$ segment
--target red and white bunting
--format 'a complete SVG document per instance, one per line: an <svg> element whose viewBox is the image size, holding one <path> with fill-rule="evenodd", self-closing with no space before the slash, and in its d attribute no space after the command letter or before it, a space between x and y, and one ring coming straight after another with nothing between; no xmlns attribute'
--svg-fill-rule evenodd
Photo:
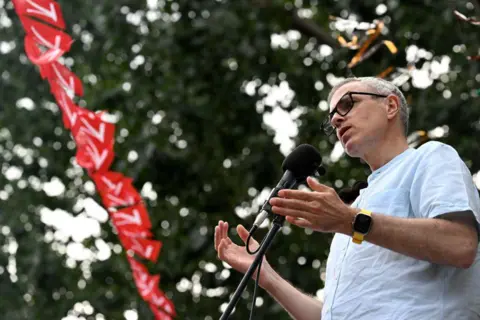
<svg viewBox="0 0 480 320"><path fill-rule="evenodd" d="M151 224L147 211L141 201L141 196L132 184L132 180L120 173L109 171L114 158L115 125L102 120L102 112L95 113L76 105L73 100L75 96L83 96L83 85L79 77L58 61L70 48L73 42L72 38L64 32L65 24L59 4L53 0L11 0L26 32L25 40L25 51L30 61L39 67L41 76L49 82L53 96L62 112L64 126L70 130L77 145L76 160L79 165L86 169L94 181L103 203L109 212L122 244L126 249L143 258L156 261L162 246L162 242L152 239ZM156 319L170 320L172 315L176 315L173 304L158 287L161 275L150 275L147 269L144 265L127 255L135 283L140 295L151 307Z"/></svg>

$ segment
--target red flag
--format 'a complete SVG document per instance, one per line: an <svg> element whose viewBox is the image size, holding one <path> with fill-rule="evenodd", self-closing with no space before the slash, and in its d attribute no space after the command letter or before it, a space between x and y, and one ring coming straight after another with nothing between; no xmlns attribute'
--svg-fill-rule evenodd
<svg viewBox="0 0 480 320"><path fill-rule="evenodd" d="M109 172L98 173L91 175L102 198L103 203L106 208L131 206L141 201L141 197L137 190L132 185L132 179L124 176L123 174L109 171Z"/></svg>
<svg viewBox="0 0 480 320"><path fill-rule="evenodd" d="M112 123L107 122L102 119L100 114L96 114L88 110L86 110L80 114L78 120L72 128L72 132L74 139L77 144L85 144L84 141L87 137L94 141L96 145L100 146L103 148L113 148L114 141L115 125Z"/></svg>
<svg viewBox="0 0 480 320"><path fill-rule="evenodd" d="M78 114L78 119L72 127L72 134L77 145L77 150L76 159L78 164L82 167L92 172L98 171L103 172L108 170L114 158L113 146L114 142L114 132L115 128L114 124L103 121L100 115L84 109L84 112Z"/></svg>
<svg viewBox="0 0 480 320"><path fill-rule="evenodd" d="M61 29L65 29L65 24L61 10L60 5L52 0L12 0L16 10L18 16L24 15L33 16Z"/></svg>
<svg viewBox="0 0 480 320"><path fill-rule="evenodd" d="M65 53L65 50L54 48L48 50L44 52L38 47L33 36L27 35L24 40L25 52L30 61L36 65L40 66L41 70L41 74L43 78L46 78L46 70L41 68L43 65L54 62Z"/></svg>
<svg viewBox="0 0 480 320"><path fill-rule="evenodd" d="M172 317L166 313L161 310L157 309L154 304L150 304L150 308L152 311L155 317L155 320L172 320Z"/></svg>
<svg viewBox="0 0 480 320"><path fill-rule="evenodd" d="M25 16L19 16L24 26L27 35L25 38L25 48L27 56L34 64L41 65L55 61L66 52L69 50L73 41L71 37L66 33L42 23L36 21ZM39 45L48 51L39 50L35 47Z"/></svg>
<svg viewBox="0 0 480 320"><path fill-rule="evenodd" d="M116 227L131 231L130 227L136 228L151 229L151 223L146 209L142 203L139 204L118 210L119 211L109 211L113 222Z"/></svg>
<svg viewBox="0 0 480 320"><path fill-rule="evenodd" d="M78 138L77 147L76 160L79 165L89 171L89 173L96 172L101 172L108 171L112 162L113 162L115 156L112 147L107 148L101 144L92 139L85 134L81 134L82 138Z"/></svg>
<svg viewBox="0 0 480 320"><path fill-rule="evenodd" d="M136 285L141 297L146 301L149 301L151 297L153 290L158 286L160 279L160 275L155 275L153 276L146 273L142 273L144 274L139 274L136 278L134 275L134 278Z"/></svg>
<svg viewBox="0 0 480 320"><path fill-rule="evenodd" d="M133 273L133 277L136 285L141 297L147 302L151 300L152 293L153 293L155 288L157 288L160 280L160 275L155 275L153 276L149 274L147 269L139 262L132 258L128 257L128 262L129 260Z"/></svg>
<svg viewBox="0 0 480 320"><path fill-rule="evenodd" d="M133 258L127 255L127 259L129 263L133 273L148 273L148 271L146 267L142 264Z"/></svg>
<svg viewBox="0 0 480 320"><path fill-rule="evenodd" d="M162 242L155 240L151 240L140 237L129 237L124 234L119 233L119 237L122 243L126 250L131 250L140 256L151 261L156 262L158 258L159 253L162 246Z"/></svg>
<svg viewBox="0 0 480 320"><path fill-rule="evenodd" d="M80 113L82 113L87 110L82 108L75 105L72 100L68 96L63 88L54 81L50 82L51 87L51 91L54 96L56 100L58 105L62 111L63 121L65 128L69 129L73 128L76 124Z"/></svg>
<svg viewBox="0 0 480 320"><path fill-rule="evenodd" d="M157 287L154 291L151 296L151 301L150 299L151 304L162 309L172 316L176 316L176 313L174 305L172 301L167 298L164 292Z"/></svg>
<svg viewBox="0 0 480 320"><path fill-rule="evenodd" d="M148 239L152 237L152 234L150 230L142 227L128 226L130 227L121 226L119 227L115 226L118 232L119 236L135 238L139 238Z"/></svg>
<svg viewBox="0 0 480 320"><path fill-rule="evenodd" d="M73 41L70 35L62 31L35 20L29 18L25 16L20 16L21 21L27 34L28 35L33 36L33 38L38 44L50 49L60 49L66 52L69 51Z"/></svg>
<svg viewBox="0 0 480 320"><path fill-rule="evenodd" d="M45 79L49 77L51 69L50 64L57 60L61 56L65 53L61 50L53 50L47 51L44 55L42 50L38 47L34 40L32 36L26 36L24 40L25 49L28 59L39 67L42 79Z"/></svg>
<svg viewBox="0 0 480 320"><path fill-rule="evenodd" d="M64 87L71 98L75 95L78 96L83 96L83 85L80 79L71 71L67 67L63 65L58 62L53 62L53 63L46 65L44 71L40 73L42 73L42 77L49 78L49 81L56 80L60 85Z"/></svg>

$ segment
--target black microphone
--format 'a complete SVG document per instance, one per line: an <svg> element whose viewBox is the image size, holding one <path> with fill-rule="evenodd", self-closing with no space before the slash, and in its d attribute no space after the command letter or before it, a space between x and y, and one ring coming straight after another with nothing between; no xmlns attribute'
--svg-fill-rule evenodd
<svg viewBox="0 0 480 320"><path fill-rule="evenodd" d="M287 156L282 164L282 168L284 172L283 176L275 188L271 192L267 199L261 208L259 213L256 218L250 233L254 232L272 212L269 202L270 199L277 196L279 191L283 189L292 189L297 187L309 176L317 174L321 175L325 174L325 169L320 166L322 162L322 158L319 152L312 146L308 144L302 144L296 148Z"/></svg>

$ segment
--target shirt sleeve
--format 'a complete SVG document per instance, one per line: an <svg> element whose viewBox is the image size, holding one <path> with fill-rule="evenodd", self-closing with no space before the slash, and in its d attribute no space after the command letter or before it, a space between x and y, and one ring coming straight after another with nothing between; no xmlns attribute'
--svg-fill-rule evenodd
<svg viewBox="0 0 480 320"><path fill-rule="evenodd" d="M455 149L448 145L440 143L436 143L429 146L422 158L415 174L410 195L412 208L414 215L421 218L433 218L446 213L470 210L474 213L477 223L480 223L480 203L479 194L469 170L458 154Z"/></svg>

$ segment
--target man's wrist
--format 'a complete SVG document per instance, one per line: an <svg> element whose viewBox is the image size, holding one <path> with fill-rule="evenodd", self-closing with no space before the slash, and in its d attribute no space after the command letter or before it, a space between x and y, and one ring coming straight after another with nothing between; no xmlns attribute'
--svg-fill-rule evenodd
<svg viewBox="0 0 480 320"><path fill-rule="evenodd" d="M269 293L275 286L275 283L277 283L281 277L276 273L274 269L268 266L265 266L268 268L265 268L265 272L261 274L261 277L263 276L263 280L262 282L262 278L260 278L260 286ZM262 268L264 267L262 264Z"/></svg>
<svg viewBox="0 0 480 320"><path fill-rule="evenodd" d="M356 215L360 210L356 208L348 207L344 215L344 219L340 229L339 232L344 234L350 236L353 234L353 222L355 218Z"/></svg>

